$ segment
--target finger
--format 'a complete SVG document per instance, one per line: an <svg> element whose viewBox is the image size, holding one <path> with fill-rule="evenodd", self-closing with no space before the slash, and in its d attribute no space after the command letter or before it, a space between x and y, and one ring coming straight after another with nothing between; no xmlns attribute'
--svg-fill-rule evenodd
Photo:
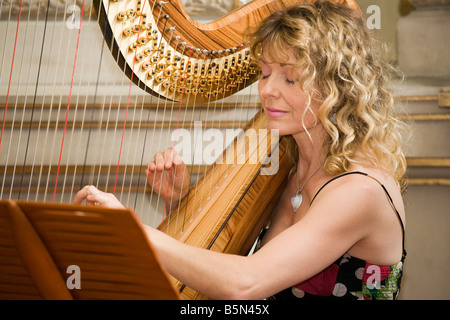
<svg viewBox="0 0 450 320"><path fill-rule="evenodd" d="M90 195L88 198L91 203L95 206L107 208L124 208L124 207L116 197L112 194L111 193L99 192L100 193L94 195Z"/></svg>
<svg viewBox="0 0 450 320"><path fill-rule="evenodd" d="M177 153L176 152L173 148L168 148L164 153L165 158L165 162L164 165L166 169L170 169L172 167L174 158Z"/></svg>
<svg viewBox="0 0 450 320"><path fill-rule="evenodd" d="M159 170L163 170L164 166L164 157L162 153L160 152L159 152L155 155L155 159L156 169Z"/></svg>
<svg viewBox="0 0 450 320"><path fill-rule="evenodd" d="M150 170L145 170L145 174L147 182L151 188L153 188L154 180L154 176L153 172L149 171Z"/></svg>
<svg viewBox="0 0 450 320"><path fill-rule="evenodd" d="M89 195L86 200L87 200L87 205L98 207L102 206L106 206L107 202L108 202L104 195L102 194L91 194L93 195Z"/></svg>
<svg viewBox="0 0 450 320"><path fill-rule="evenodd" d="M177 153L176 153L173 159L173 163L177 166L181 165L182 163L183 165L183 162L179 154Z"/></svg>
<svg viewBox="0 0 450 320"><path fill-rule="evenodd" d="M86 186L80 190L75 196L73 201L75 205L76 204L81 204L87 197L89 193L88 192L88 187L90 186Z"/></svg>
<svg viewBox="0 0 450 320"><path fill-rule="evenodd" d="M148 170L145 171L148 172L146 171L154 172L156 169L156 163L154 162L149 162L147 165Z"/></svg>
<svg viewBox="0 0 450 320"><path fill-rule="evenodd" d="M169 148L166 152L170 157L171 163L178 165L182 164L182 160L178 152L173 148ZM167 163L167 160L166 161Z"/></svg>
<svg viewBox="0 0 450 320"><path fill-rule="evenodd" d="M74 203L77 204L81 204L85 199L87 205L93 205L96 200L92 198L94 197L93 196L100 194L100 191L95 187L91 185L87 185L89 186L86 186L77 193L74 199Z"/></svg>

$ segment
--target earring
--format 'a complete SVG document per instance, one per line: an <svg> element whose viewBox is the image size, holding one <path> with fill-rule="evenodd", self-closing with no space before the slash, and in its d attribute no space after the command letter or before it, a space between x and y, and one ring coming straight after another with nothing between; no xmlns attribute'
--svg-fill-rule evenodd
<svg viewBox="0 0 450 320"><path fill-rule="evenodd" d="M336 113L333 113L333 114L330 119L331 122L336 125L337 124L336 121Z"/></svg>

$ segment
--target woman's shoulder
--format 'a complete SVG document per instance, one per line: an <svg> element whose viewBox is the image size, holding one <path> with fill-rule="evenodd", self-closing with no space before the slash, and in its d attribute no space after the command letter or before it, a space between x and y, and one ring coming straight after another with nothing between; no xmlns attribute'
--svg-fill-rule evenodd
<svg viewBox="0 0 450 320"><path fill-rule="evenodd" d="M393 178L379 170L375 170L370 168L354 167L352 169L340 174L322 179L322 185L315 195L318 199L321 194L330 196L334 193L337 193L345 198L349 197L353 197L357 194L364 197L372 197L374 192L378 193L380 190L380 185L386 184L391 185L393 181Z"/></svg>
<svg viewBox="0 0 450 320"><path fill-rule="evenodd" d="M375 218L379 218L385 214L378 215L377 213L386 211L387 208L391 208L390 198L393 202L394 206L401 212L403 211L403 204L400 189L394 178L387 173L377 168L355 166L349 170L343 173L323 180L322 185L317 190L313 198L311 205L316 206L320 205L322 209L326 207L332 208L336 212L345 211L345 215L349 217L353 215L363 219L364 215L371 220Z"/></svg>

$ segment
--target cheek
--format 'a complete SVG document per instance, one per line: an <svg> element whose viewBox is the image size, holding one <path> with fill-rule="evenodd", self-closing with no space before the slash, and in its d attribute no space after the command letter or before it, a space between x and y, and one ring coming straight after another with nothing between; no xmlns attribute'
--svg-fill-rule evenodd
<svg viewBox="0 0 450 320"><path fill-rule="evenodd" d="M288 98L291 103L293 108L300 113L302 113L306 105L306 99L305 95L300 90L300 93L298 88L296 91L290 93L289 98Z"/></svg>
<svg viewBox="0 0 450 320"><path fill-rule="evenodd" d="M297 97L292 97L289 102L291 113L290 123L291 122L296 122L301 123L302 116L305 109L305 102L303 98L304 97L295 96Z"/></svg>
<svg viewBox="0 0 450 320"><path fill-rule="evenodd" d="M258 84L258 94L261 101L262 102L264 98L262 92L264 86L263 85L261 81L259 81Z"/></svg>

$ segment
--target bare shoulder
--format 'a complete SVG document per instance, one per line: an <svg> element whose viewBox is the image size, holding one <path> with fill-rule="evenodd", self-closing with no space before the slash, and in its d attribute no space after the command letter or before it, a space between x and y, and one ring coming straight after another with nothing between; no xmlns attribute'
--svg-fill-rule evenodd
<svg viewBox="0 0 450 320"><path fill-rule="evenodd" d="M331 202L328 200L334 200L343 205L347 208L355 207L356 208L361 207L361 205L369 205L375 203L375 201L385 194L381 186L382 183L379 178L373 176L362 171L351 171L328 180L328 182L320 191L314 200L314 205L320 203L323 205ZM368 211L366 210L357 210L360 211Z"/></svg>
<svg viewBox="0 0 450 320"><path fill-rule="evenodd" d="M397 261L401 254L402 232L399 216L404 225L404 208L400 189L393 178L379 170L373 169L357 170L364 174L348 174L335 179L321 190L310 210L322 215L327 213L333 224L342 224L341 234L349 232L354 234L354 242L349 251L352 254L362 259L376 263L388 264Z"/></svg>
<svg viewBox="0 0 450 320"><path fill-rule="evenodd" d="M346 203L345 207L354 209L353 213L360 215L368 214L370 219L384 219L396 218L395 209L403 220L405 220L405 211L400 187L393 177L378 169L366 168L360 170L353 170L329 183L317 196L318 200L325 200L327 203L330 197L335 198L334 201L341 203Z"/></svg>

